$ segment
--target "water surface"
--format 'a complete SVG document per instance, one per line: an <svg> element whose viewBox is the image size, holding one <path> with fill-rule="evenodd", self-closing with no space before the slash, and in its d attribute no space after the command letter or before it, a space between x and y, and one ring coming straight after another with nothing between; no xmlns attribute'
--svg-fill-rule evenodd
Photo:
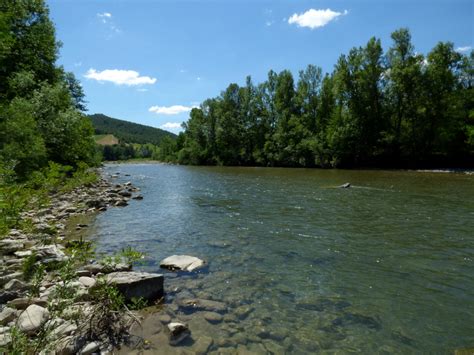
<svg viewBox="0 0 474 355"><path fill-rule="evenodd" d="M187 167L154 164L107 165L105 174L120 172L119 182L130 180L141 189L144 201L132 201L127 208L112 208L97 217L91 230L100 250L114 252L128 244L148 254L143 270L155 272L159 270L159 260L173 254L189 254L208 260L208 267L200 273L187 276L166 277L165 284L170 312L190 322L194 340L204 335L213 338L212 350L245 349L253 352L298 353L324 352L403 353L449 353L455 349L474 346L474 175L395 171L356 171L256 168ZM230 309L223 322L212 325L197 315L190 317L187 311L173 306L177 298L205 298L225 302ZM349 181L354 187L347 190L335 187Z"/></svg>

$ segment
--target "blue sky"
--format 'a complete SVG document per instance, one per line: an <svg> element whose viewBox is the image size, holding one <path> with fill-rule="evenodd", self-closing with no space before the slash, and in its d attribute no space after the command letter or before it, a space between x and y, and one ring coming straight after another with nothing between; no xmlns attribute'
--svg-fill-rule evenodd
<svg viewBox="0 0 474 355"><path fill-rule="evenodd" d="M451 41L460 50L468 51L474 44L474 2L470 0L425 0L279 1L248 0L244 1L216 0L211 1L107 0L47 0L59 40L63 42L59 63L81 80L88 102L89 113L103 113L110 116L165 129L175 132L179 130L176 126L187 119L190 109L207 98L216 96L232 82L244 84L246 75L251 75L255 83L265 80L269 70L290 69L295 75L309 64L316 64L330 73L340 54L346 53L354 46L364 45L373 35L381 39L385 50L391 45L390 33L401 27L409 27L416 51L425 54L439 41Z"/></svg>

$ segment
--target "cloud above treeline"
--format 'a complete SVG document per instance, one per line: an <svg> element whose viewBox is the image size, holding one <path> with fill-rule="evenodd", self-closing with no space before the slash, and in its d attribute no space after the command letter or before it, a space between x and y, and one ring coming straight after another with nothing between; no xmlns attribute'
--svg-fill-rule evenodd
<svg viewBox="0 0 474 355"><path fill-rule="evenodd" d="M157 114L168 115L176 115L182 113L190 112L193 108L198 107L196 106L189 106L177 105L173 105L171 106L153 106L149 108L149 112L153 112Z"/></svg>
<svg viewBox="0 0 474 355"><path fill-rule="evenodd" d="M299 27L307 27L313 30L314 29L322 27L341 16L349 14L347 10L340 12L334 11L328 8L329 9L310 9L303 13L299 14L295 13L288 19L288 23L297 25Z"/></svg>
<svg viewBox="0 0 474 355"><path fill-rule="evenodd" d="M132 70L107 69L102 71L98 71L92 68L87 71L84 77L89 79L94 80L101 82L111 82L117 85L135 86L138 85L150 85L155 83L158 79L147 76L140 76L139 72Z"/></svg>
<svg viewBox="0 0 474 355"><path fill-rule="evenodd" d="M456 50L458 52L464 53L468 52L473 48L470 46L460 46L462 47L457 47Z"/></svg>
<svg viewBox="0 0 474 355"><path fill-rule="evenodd" d="M160 126L161 129L178 129L182 128L181 125L181 123L172 122L168 122Z"/></svg>

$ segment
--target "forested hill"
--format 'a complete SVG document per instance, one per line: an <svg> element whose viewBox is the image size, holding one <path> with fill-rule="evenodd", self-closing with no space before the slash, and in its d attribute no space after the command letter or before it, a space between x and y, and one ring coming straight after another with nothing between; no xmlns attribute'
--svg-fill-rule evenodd
<svg viewBox="0 0 474 355"><path fill-rule="evenodd" d="M122 120L109 117L102 114L94 114L89 116L93 124L96 134L112 134L118 138L122 143L134 143L145 144L149 143L159 145L164 137L174 138L177 136L172 133L161 129L143 125Z"/></svg>

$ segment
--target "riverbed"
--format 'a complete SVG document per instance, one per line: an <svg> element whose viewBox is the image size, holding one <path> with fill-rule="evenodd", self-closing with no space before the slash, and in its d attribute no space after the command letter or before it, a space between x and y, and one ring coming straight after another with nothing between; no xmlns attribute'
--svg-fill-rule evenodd
<svg viewBox="0 0 474 355"><path fill-rule="evenodd" d="M114 252L128 245L146 253L147 257L139 269L160 273L159 261L172 254L187 254L207 260L207 267L193 274L165 274L166 301L164 311L189 323L193 340L182 348L192 349L201 336L210 339L209 351L231 352L239 349L259 353L361 352L366 353L448 353L460 348L474 347L474 176L460 172L447 174L407 171L363 171L266 168L191 167L157 164L122 164L105 166L104 173L108 175L118 174L117 182L132 181L140 190L145 200L133 201L125 208L111 209L97 216L87 232L95 240L99 251ZM179 299L198 298L224 302L227 307L222 319L210 322L199 312L179 307ZM165 332L151 332L145 335L158 340ZM349 181L352 187L345 190L337 187Z"/></svg>

